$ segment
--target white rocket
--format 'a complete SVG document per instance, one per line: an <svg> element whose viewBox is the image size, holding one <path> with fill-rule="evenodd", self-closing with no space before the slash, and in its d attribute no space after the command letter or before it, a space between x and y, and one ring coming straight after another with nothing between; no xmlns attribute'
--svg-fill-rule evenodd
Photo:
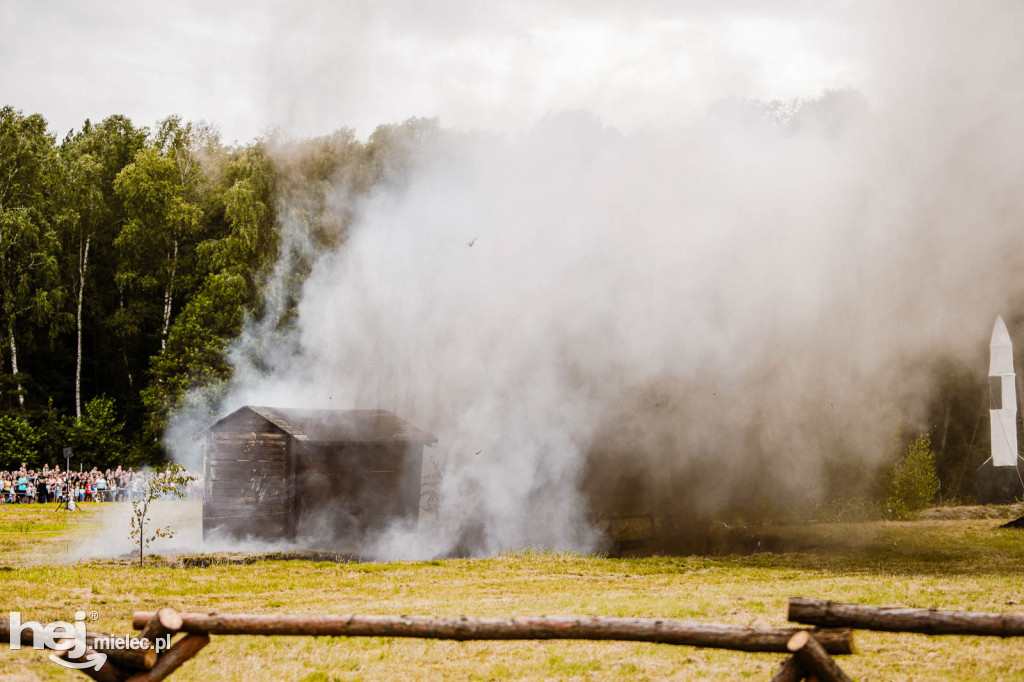
<svg viewBox="0 0 1024 682"><path fill-rule="evenodd" d="M992 465L996 467L1007 466L1016 466L1018 454L1016 420L1017 407L1012 345L1008 331L1001 316L995 321L990 347L990 368L989 372L990 400Z"/></svg>

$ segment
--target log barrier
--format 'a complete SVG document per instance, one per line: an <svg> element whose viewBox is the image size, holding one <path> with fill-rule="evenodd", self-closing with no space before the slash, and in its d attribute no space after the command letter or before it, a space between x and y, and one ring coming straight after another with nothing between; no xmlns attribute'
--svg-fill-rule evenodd
<svg viewBox="0 0 1024 682"><path fill-rule="evenodd" d="M787 621L822 627L844 627L867 630L917 633L933 635L968 635L1005 637L1024 636L1024 613L970 612L945 611L930 609L886 608L791 596L787 601Z"/></svg>
<svg viewBox="0 0 1024 682"><path fill-rule="evenodd" d="M181 613L181 631L195 634L218 635L236 635L408 637L459 640L539 640L564 639L637 641L745 651L785 653L787 643L796 630L789 628L758 628L659 618L566 617L488 618L448 618L417 616L304 615L303 616ZM848 629L828 629L814 633L819 643L831 654L850 654L853 649L852 631ZM155 615L151 612L136 612L133 617L133 628L144 627Z"/></svg>

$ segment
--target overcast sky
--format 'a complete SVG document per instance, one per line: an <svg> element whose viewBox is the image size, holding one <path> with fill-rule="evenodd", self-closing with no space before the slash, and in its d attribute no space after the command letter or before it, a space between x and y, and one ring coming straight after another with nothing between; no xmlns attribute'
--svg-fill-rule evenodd
<svg viewBox="0 0 1024 682"><path fill-rule="evenodd" d="M708 104L725 97L782 98L814 96L827 88L862 86L865 76L857 29L859 19L838 2L824 12L813 2L755 3L685 2L602 3L571 0L509 3L461 1L445 3L410 0L332 2L321 0L275 3L264 0L156 3L119 0L69 1L8 0L0 5L0 83L1 103L44 115L58 134L113 113L125 114L144 126L172 113L217 124L227 141L245 141L276 125L298 134L318 134L348 125L364 136L378 124L419 116L438 116L447 127L517 130L552 112L584 108L622 130L664 126L701 113Z"/></svg>

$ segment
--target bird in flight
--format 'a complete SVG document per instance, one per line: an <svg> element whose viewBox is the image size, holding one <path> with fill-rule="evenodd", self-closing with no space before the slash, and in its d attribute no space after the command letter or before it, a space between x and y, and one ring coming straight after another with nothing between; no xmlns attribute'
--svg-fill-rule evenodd
<svg viewBox="0 0 1024 682"><path fill-rule="evenodd" d="M467 242L467 244L469 247L473 247L478 238L476 237L474 237L471 241Z"/></svg>

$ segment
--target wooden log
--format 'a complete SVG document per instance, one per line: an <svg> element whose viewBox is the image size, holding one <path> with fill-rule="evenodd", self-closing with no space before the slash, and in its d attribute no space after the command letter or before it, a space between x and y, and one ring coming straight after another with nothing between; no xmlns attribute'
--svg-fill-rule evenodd
<svg viewBox="0 0 1024 682"><path fill-rule="evenodd" d="M940 634L973 635L1006 637L1024 636L1024 613L971 612L944 611L929 609L885 608L796 597L790 597L787 602L787 619L794 622L825 627L847 627L859 629L900 632L911 632L935 635Z"/></svg>
<svg viewBox="0 0 1024 682"><path fill-rule="evenodd" d="M670 619L580 616L509 618L442 618L419 616L309 615L301 616L182 613L182 631L192 633L274 635L411 637L460 640L569 639L640 641L750 651L787 653L786 644L795 630L783 628L759 628ZM852 652L852 632L848 630L822 630L818 641L831 653L847 654ZM132 625L140 629L153 617L153 612L135 612Z"/></svg>
<svg viewBox="0 0 1024 682"><path fill-rule="evenodd" d="M838 665L821 646L811 632L804 630L794 634L787 643L787 649L793 653L803 668L812 674L821 682L852 682L851 678L846 675Z"/></svg>
<svg viewBox="0 0 1024 682"><path fill-rule="evenodd" d="M210 640L209 636L204 634L191 634L180 639L167 651L160 656L155 666L148 670L134 675L128 678L127 682L156 682L164 679L171 674L208 644Z"/></svg>
<svg viewBox="0 0 1024 682"><path fill-rule="evenodd" d="M86 638L90 649L108 655L108 660L115 663L118 667L136 670L143 670L152 668L157 662L158 655L154 648L144 648L141 640L137 640L137 648L129 648L119 649L114 647L111 641L104 646L96 640L107 635L90 635ZM149 641L144 646L150 647Z"/></svg>
<svg viewBox="0 0 1024 682"><path fill-rule="evenodd" d="M125 678L126 674L108 657L106 661L97 669L93 667L77 670L98 682L119 682ZM69 651L63 651L56 655L59 657L74 663L87 662L88 657L97 653L94 649L88 647L80 658L72 658Z"/></svg>
<svg viewBox="0 0 1024 682"><path fill-rule="evenodd" d="M771 679L771 682L801 682L806 676L803 668L796 656L791 653L783 662Z"/></svg>
<svg viewBox="0 0 1024 682"><path fill-rule="evenodd" d="M85 640L90 651L95 651L107 655L108 661L115 663L118 667L123 668L137 670L152 668L156 661L158 656L155 650L151 648L148 642L144 644L140 638L132 638L125 643L125 648L116 648L113 644L113 640L124 638L103 633L88 633ZM131 648L130 642L135 641L135 648Z"/></svg>
<svg viewBox="0 0 1024 682"><path fill-rule="evenodd" d="M166 606L160 608L154 613L153 617L145 626L139 634L139 638L151 642L155 647L155 643L158 638L169 637L176 633L180 630L183 623L181 616L175 609Z"/></svg>

